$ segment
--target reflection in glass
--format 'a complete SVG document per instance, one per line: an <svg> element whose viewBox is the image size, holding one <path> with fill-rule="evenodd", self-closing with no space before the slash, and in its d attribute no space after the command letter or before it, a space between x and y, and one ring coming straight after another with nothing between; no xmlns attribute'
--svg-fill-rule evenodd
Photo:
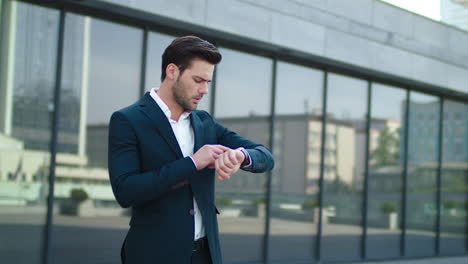
<svg viewBox="0 0 468 264"><path fill-rule="evenodd" d="M466 253L468 246L467 234L468 222L468 104L446 100L444 101L443 118L442 179L441 231L441 254L459 254Z"/></svg>
<svg viewBox="0 0 468 264"><path fill-rule="evenodd" d="M368 229L367 256L371 259L383 259L396 258L400 256L400 238L401 200L403 165L403 161L400 156L401 150L402 129L401 129L405 114L406 91L391 87L379 84L372 84L372 95L369 152L369 164Z"/></svg>
<svg viewBox="0 0 468 264"><path fill-rule="evenodd" d="M324 260L347 261L360 259L362 227L362 198L365 162L366 132L365 128L367 107L367 82L360 80L334 74L329 74L328 83L326 140L325 145L324 190L324 210L322 252Z"/></svg>
<svg viewBox="0 0 468 264"><path fill-rule="evenodd" d="M216 88L215 113L218 118L233 117L243 117L266 116L270 114L271 96L271 75L272 61L268 59L224 48L220 48L223 59L218 68L216 79Z"/></svg>
<svg viewBox="0 0 468 264"><path fill-rule="evenodd" d="M52 105L54 97L59 11L39 7L15 1L7 1L4 6L10 15L5 17L4 21L5 25L3 34L0 38L2 47L2 59L0 85L0 253L2 263L40 263L47 203L50 151Z"/></svg>
<svg viewBox="0 0 468 264"><path fill-rule="evenodd" d="M129 218L128 211L121 209L115 201L109 181L107 170L107 130L111 113L136 101L139 97L139 86L142 31L132 28L68 13L65 22L66 26L65 37L60 120L60 132L62 136L73 139L73 152L66 149L60 149L57 158L55 194L55 203L53 235L53 263L60 263L120 263L119 251L128 227Z"/></svg>
<svg viewBox="0 0 468 264"><path fill-rule="evenodd" d="M146 77L145 90L148 91L153 87L159 87L161 82L161 73L162 55L166 47L172 42L174 38L173 36L165 35L160 33L150 32L148 35L148 41Z"/></svg>
<svg viewBox="0 0 468 264"><path fill-rule="evenodd" d="M440 105L437 97L412 92L410 95L408 135L408 162L407 189L406 224L407 230L406 234L405 251L406 255L415 257L430 256L435 255L435 248L436 238L435 234L436 226L436 194L436 184L438 160L439 107Z"/></svg>
<svg viewBox="0 0 468 264"><path fill-rule="evenodd" d="M150 32L148 36L148 46L147 61L146 72L145 91L150 91L150 89L155 87L159 87L161 82L161 73L162 55L167 46L174 40L174 36L165 35L160 33ZM204 110L209 112L211 96L211 83L208 88L210 93L204 96L197 109L200 110Z"/></svg>
<svg viewBox="0 0 468 264"><path fill-rule="evenodd" d="M276 114L275 118L274 141L275 169L272 177L272 199L270 237L270 254L269 258L273 261L287 261L304 260L311 261L315 259L314 254L317 227L318 183L320 172L320 153L322 124L321 119L322 106L323 72L283 62L279 62L277 66L277 77L276 81L277 93L275 106Z"/></svg>
<svg viewBox="0 0 468 264"><path fill-rule="evenodd" d="M268 59L221 48L223 59L218 69L216 79L216 89L215 114L218 122L233 131L244 137L260 144L268 145L270 135L269 130L270 126L269 115L271 98L270 97L272 73L272 61ZM262 256L265 216L265 201L266 173L256 174L239 171L228 181L217 181L216 186L216 204L222 214L218 217L223 258L227 262L243 262L260 261Z"/></svg>

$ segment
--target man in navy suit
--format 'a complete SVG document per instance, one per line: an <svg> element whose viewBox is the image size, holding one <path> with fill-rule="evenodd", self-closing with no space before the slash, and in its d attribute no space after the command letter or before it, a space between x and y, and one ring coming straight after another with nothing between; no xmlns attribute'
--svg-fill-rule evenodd
<svg viewBox="0 0 468 264"><path fill-rule="evenodd" d="M157 263L170 264L211 263L222 264L217 218L218 212L215 205L215 171L219 180L228 180L232 174L241 169L255 173L264 172L273 168L274 162L271 152L265 147L243 138L219 124L207 112L195 110L200 101L208 92L208 86L212 79L214 68L221 60L221 55L216 47L209 42L193 36L185 36L174 40L165 50L162 59L161 87L152 89L134 104L113 113L109 128L109 171L112 188L117 201L123 208L132 207L132 214L129 231L123 244L121 252L122 262L129 264L152 264Z"/></svg>

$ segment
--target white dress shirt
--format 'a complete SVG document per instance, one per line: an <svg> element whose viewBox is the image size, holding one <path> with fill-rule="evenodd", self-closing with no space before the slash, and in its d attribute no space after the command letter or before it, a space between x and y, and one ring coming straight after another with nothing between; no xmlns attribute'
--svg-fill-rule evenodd
<svg viewBox="0 0 468 264"><path fill-rule="evenodd" d="M190 157L196 166L195 162L192 157L194 149L194 134L193 129L190 124L190 112L183 112L178 121L176 121L171 119L171 112L167 105L162 100L157 93L158 88L151 88L150 95L159 106L162 110L166 116L171 126L178 143L180 147L184 157ZM193 197L195 231L194 236L194 240L200 239L205 236L205 229L202 220L202 216L197 204L195 197Z"/></svg>

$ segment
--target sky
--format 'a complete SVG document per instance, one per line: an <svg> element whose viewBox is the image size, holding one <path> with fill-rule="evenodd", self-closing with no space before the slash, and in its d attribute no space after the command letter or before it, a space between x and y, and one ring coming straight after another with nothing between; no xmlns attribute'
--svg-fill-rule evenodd
<svg viewBox="0 0 468 264"><path fill-rule="evenodd" d="M388 3L410 11L430 18L435 20L440 21L440 0L380 0Z"/></svg>

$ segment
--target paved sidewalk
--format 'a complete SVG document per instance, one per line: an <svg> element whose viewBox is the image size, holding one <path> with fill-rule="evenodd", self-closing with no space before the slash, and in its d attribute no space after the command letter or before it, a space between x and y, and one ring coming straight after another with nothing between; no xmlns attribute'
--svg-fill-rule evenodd
<svg viewBox="0 0 468 264"><path fill-rule="evenodd" d="M409 260L398 260L390 261L370 262L363 262L347 263L350 264L402 264L468 264L468 256L464 257L445 257L421 259Z"/></svg>

